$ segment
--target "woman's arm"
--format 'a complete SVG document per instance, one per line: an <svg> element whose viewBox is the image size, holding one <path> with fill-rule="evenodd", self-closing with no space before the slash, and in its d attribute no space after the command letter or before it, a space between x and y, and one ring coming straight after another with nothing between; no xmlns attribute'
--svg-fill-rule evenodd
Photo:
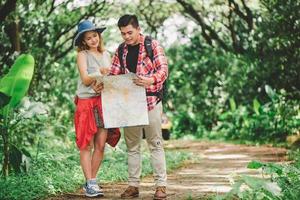
<svg viewBox="0 0 300 200"><path fill-rule="evenodd" d="M95 78L93 78L89 76L88 77L87 68L87 61L86 56L83 52L79 52L77 55L77 64L80 75L80 77L82 81L85 86L90 86L95 80Z"/></svg>
<svg viewBox="0 0 300 200"><path fill-rule="evenodd" d="M118 47L115 52L115 53L112 58L112 62L111 66L110 75L117 75L122 73L121 68L121 67L118 55Z"/></svg>
<svg viewBox="0 0 300 200"><path fill-rule="evenodd" d="M99 70L100 70L100 74L104 75L108 75L110 73L111 67L111 57L109 53L110 52L104 51L103 54L103 66L101 66Z"/></svg>

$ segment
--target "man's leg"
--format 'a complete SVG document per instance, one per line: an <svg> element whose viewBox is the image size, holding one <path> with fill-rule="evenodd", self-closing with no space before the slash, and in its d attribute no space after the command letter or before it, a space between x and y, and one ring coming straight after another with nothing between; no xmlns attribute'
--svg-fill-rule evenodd
<svg viewBox="0 0 300 200"><path fill-rule="evenodd" d="M163 143L161 127L161 123L162 105L160 102L159 104L157 104L153 110L149 111L149 125L145 127L145 134L151 155L151 161L153 169L154 175L153 173L156 186L166 186L167 182L166 165L164 148L163 147Z"/></svg>
<svg viewBox="0 0 300 200"><path fill-rule="evenodd" d="M124 128L124 132L125 140L127 146L128 156L128 182L129 186L126 189L121 195L121 198L124 199L138 197L139 195L139 189L138 189L140 181L141 169L141 154L140 150L142 135L142 128L140 127L126 127L128 128Z"/></svg>
<svg viewBox="0 0 300 200"><path fill-rule="evenodd" d="M127 147L128 155L128 182L130 186L138 187L140 182L141 168L141 154L140 150L141 150L142 128L140 127L126 127L128 128L124 128L124 134Z"/></svg>

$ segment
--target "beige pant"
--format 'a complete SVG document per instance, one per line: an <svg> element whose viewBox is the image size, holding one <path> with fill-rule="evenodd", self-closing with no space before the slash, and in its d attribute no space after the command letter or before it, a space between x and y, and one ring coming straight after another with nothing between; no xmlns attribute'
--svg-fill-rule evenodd
<svg viewBox="0 0 300 200"><path fill-rule="evenodd" d="M130 127L124 128L125 139L128 151L128 181L129 185L133 186L138 187L140 182L141 168L141 150L142 130L144 127L146 138L151 155L151 162L153 170L153 174L156 186L166 186L167 175L166 174L166 168L165 153L163 147L163 142L161 128L161 122L162 106L161 102L155 106L155 108L148 112L149 120L149 125L143 126L134 127Z"/></svg>

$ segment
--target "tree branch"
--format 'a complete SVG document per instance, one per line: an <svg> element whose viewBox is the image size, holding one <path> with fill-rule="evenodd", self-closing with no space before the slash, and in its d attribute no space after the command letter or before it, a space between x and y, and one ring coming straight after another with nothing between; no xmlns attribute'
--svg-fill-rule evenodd
<svg viewBox="0 0 300 200"><path fill-rule="evenodd" d="M55 0L53 0L51 4L50 10L48 12L47 17L49 17L57 7L62 7L60 6L67 5L70 1L71 0L65 1L61 3L57 6L56 7L54 6L55 2Z"/></svg>
<svg viewBox="0 0 300 200"><path fill-rule="evenodd" d="M93 16L97 13L101 11L104 7L106 3L104 0L101 4L101 6L97 5L93 6L95 7L91 9L84 14L78 19L76 23L75 23L67 29L68 30L63 31L63 34L59 34L59 36L56 41L60 39L63 35L65 35L73 29L82 19L87 18ZM70 51L73 49L73 45L71 44L68 48L61 53L56 56L55 57L54 59L55 61L63 57ZM73 38L73 34L72 36L70 36L62 43L58 46L53 49L53 50L57 50L65 44L65 43Z"/></svg>
<svg viewBox="0 0 300 200"><path fill-rule="evenodd" d="M230 0L228 3L229 3L229 14L227 18L228 18L228 26L226 26L230 32L231 37L232 41L232 45L235 52L240 53L242 53L244 50L242 46L238 40L236 32L234 27L234 23L232 19L233 11Z"/></svg>
<svg viewBox="0 0 300 200"><path fill-rule="evenodd" d="M95 6L95 7L84 14L78 18L78 20L73 24L63 31L59 33L56 37L57 38L53 41L55 41L59 40L60 37L66 34L71 31L71 30L77 26L77 25L82 19L87 18L92 16L96 13L101 11L104 8L105 4L105 0L101 5L101 6L102 7L98 8L99 5Z"/></svg>
<svg viewBox="0 0 300 200"><path fill-rule="evenodd" d="M138 9L139 11L142 16L144 17L147 24L150 28L150 31L155 33L157 36L157 28L155 24L156 21L157 23L159 19L156 19L155 16L156 16L154 12L152 11L157 12L157 8L156 10L153 5L153 1L149 0L151 1L148 1L148 4L142 7L139 4ZM143 3L142 5L144 5Z"/></svg>
<svg viewBox="0 0 300 200"><path fill-rule="evenodd" d="M47 17L49 17L53 11L54 11L56 7L54 6L55 2L55 0L52 0L51 6L50 9L47 14Z"/></svg>
<svg viewBox="0 0 300 200"><path fill-rule="evenodd" d="M212 45L212 40L215 40L224 50L228 51L229 49L227 45L225 43L219 36L214 29L213 29L208 25L205 23L203 17L196 11L192 5L187 3L183 0L177 0L177 1L191 17L195 19L197 23L201 26L202 31L202 35L204 38L208 43L208 44Z"/></svg>
<svg viewBox="0 0 300 200"><path fill-rule="evenodd" d="M55 55L55 52L59 52L57 51L62 48L67 42L71 40L72 42L73 36L74 35L70 36L62 42L60 43L62 44L60 44L56 47L51 50L52 54Z"/></svg>
<svg viewBox="0 0 300 200"><path fill-rule="evenodd" d="M251 11L247 6L244 0L241 0L244 8L246 10L246 14L243 13L240 8L238 3L235 2L235 0L228 0L230 5L231 4L235 6L233 7L231 7L236 14L245 21L246 21L246 22L248 26L248 30L251 31L253 28L253 15Z"/></svg>
<svg viewBox="0 0 300 200"><path fill-rule="evenodd" d="M70 45L67 49L58 55L54 57L56 58L53 59L53 62L58 60L68 54L70 50L71 51L73 49L73 45Z"/></svg>

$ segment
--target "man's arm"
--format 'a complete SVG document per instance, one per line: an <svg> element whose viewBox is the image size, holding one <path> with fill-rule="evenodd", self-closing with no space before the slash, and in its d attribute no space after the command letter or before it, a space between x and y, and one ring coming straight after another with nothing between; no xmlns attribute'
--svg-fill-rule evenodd
<svg viewBox="0 0 300 200"><path fill-rule="evenodd" d="M156 73L151 77L154 79L154 84L158 83L162 83L167 79L168 75L168 66L166 57L163 49L160 45L158 41L154 40L153 39L152 44L154 58L153 62L154 66L152 66L156 69Z"/></svg>
<svg viewBox="0 0 300 200"><path fill-rule="evenodd" d="M168 69L167 60L164 53L163 49L156 40L152 40L152 46L154 57L153 63L153 67L155 68L156 73L151 77L139 76L133 80L136 85L147 87L153 84L160 83L162 84L167 78L168 76Z"/></svg>

